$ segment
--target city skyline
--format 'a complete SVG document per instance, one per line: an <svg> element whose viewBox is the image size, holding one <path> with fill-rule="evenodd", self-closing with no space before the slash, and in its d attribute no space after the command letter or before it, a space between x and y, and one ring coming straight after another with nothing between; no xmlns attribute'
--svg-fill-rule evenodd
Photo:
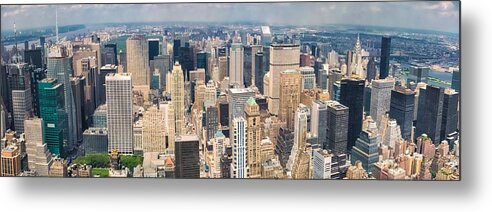
<svg viewBox="0 0 492 212"><path fill-rule="evenodd" d="M426 30L459 33L459 27L459 1L424 1L406 2L401 2L266 2L250 3L246 2L228 3L163 3L141 4L76 4L44 5L2 5L2 31L12 30L15 22L19 30L54 26L55 20L55 8L58 8L59 26L79 24L100 24L170 22L227 23L231 24L248 22L269 25L292 25L300 26L345 25L343 24L367 26L395 27L419 30ZM114 12L135 15L129 16L114 16ZM409 16L416 17L408 20ZM306 14L318 14L313 16Z"/></svg>
<svg viewBox="0 0 492 212"><path fill-rule="evenodd" d="M222 24L175 24L163 23L150 25L146 23L93 25L87 19L82 24L60 27L60 20L68 20L55 9L56 27L29 31L16 30L2 37L0 65L0 176L147 178L218 178L372 180L461 180L460 106L461 102L460 35L436 31L418 32L398 28L329 26L315 26L324 18L305 13L306 8L318 8L320 3L306 3L236 4L177 4L184 15L175 18L186 22L187 17L198 18L192 12L197 8L210 12L220 9ZM234 24L225 22L245 17L240 13L232 14L241 6L267 12L292 10L293 17L278 17L288 25L250 23ZM405 14L392 14L373 9L400 21L401 28L426 18ZM383 3L350 3L352 8L379 8ZM104 11L116 12L112 4L102 5ZM436 6L452 11L448 2L441 2ZM355 25L354 16L348 15L345 20ZM360 12L357 17L363 19L372 13ZM76 22L80 18L75 11L70 20ZM406 16L409 21L399 20L399 15ZM158 8L170 6L162 3ZM382 19L375 14L372 19ZM392 2L383 5L396 6Z"/></svg>

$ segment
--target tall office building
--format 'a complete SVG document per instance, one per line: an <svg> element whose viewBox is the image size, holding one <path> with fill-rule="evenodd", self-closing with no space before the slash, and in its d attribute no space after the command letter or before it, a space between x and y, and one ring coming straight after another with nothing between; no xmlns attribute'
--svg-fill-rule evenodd
<svg viewBox="0 0 492 212"><path fill-rule="evenodd" d="M200 178L200 168L199 145L199 138L195 135L178 135L175 139L175 148L174 152L175 156L175 178Z"/></svg>
<svg viewBox="0 0 492 212"><path fill-rule="evenodd" d="M39 105L39 101L38 86L37 86L39 81L47 77L44 69L39 68L35 68L31 73L31 89L32 101L32 105L34 116L38 117L40 116Z"/></svg>
<svg viewBox="0 0 492 212"><path fill-rule="evenodd" d="M302 160L302 155L305 149L308 129L308 125L307 120L308 122L309 109L305 105L301 105L300 107L296 109L295 113L294 134L294 141L289 159L287 163L286 167L288 171L292 172L292 175L297 172Z"/></svg>
<svg viewBox="0 0 492 212"><path fill-rule="evenodd" d="M85 77L71 77L71 83L74 102L73 107L74 105L75 122L74 129L76 130L75 134L75 138L77 143L81 143L82 141L82 135L84 130L88 125L86 117L85 110L86 105L84 103L85 99L84 92Z"/></svg>
<svg viewBox="0 0 492 212"><path fill-rule="evenodd" d="M133 112L132 77L132 73L124 73L122 74L110 74L106 75L106 92L107 114L108 140L108 152L116 150L121 154L133 154L134 149L133 142Z"/></svg>
<svg viewBox="0 0 492 212"><path fill-rule="evenodd" d="M108 43L104 45L104 46L101 50L101 64L102 66L109 65L118 65L117 55L117 48L116 44L110 43Z"/></svg>
<svg viewBox="0 0 492 212"><path fill-rule="evenodd" d="M327 111L327 125L326 131L327 149L331 149L335 155L345 154L347 151L348 140L349 120L349 108L335 101L326 101Z"/></svg>
<svg viewBox="0 0 492 212"><path fill-rule="evenodd" d="M389 117L395 119L397 123L401 128L401 134L404 139L409 140L411 139L411 134L413 126L414 107L415 101L415 93L411 90L407 88L401 87L397 87L391 91L391 101L390 106Z"/></svg>
<svg viewBox="0 0 492 212"><path fill-rule="evenodd" d="M370 107L370 114L372 118L376 121L377 125L379 125L382 118L390 109L391 91L394 87L395 82L393 78L384 78L386 79L374 80L372 82L371 96Z"/></svg>
<svg viewBox="0 0 492 212"><path fill-rule="evenodd" d="M264 88L263 87L263 82L265 74L265 68L267 65L263 57L264 57L262 52L258 52L254 55L255 59L254 74L254 83L260 92L263 92Z"/></svg>
<svg viewBox="0 0 492 212"><path fill-rule="evenodd" d="M218 108L215 106L210 106L206 107L206 112L205 119L206 125L205 123L207 137L205 138L208 140L214 138L219 126L219 115Z"/></svg>
<svg viewBox="0 0 492 212"><path fill-rule="evenodd" d="M3 137L7 129L7 122L8 112L6 107L3 102L3 98L0 97L0 137L4 138Z"/></svg>
<svg viewBox="0 0 492 212"><path fill-rule="evenodd" d="M30 170L34 170L36 166L36 150L38 145L42 145L44 144L43 133L43 120L38 118L32 118L34 119L29 119L25 120L25 130L26 148L26 152L28 156L28 167Z"/></svg>
<svg viewBox="0 0 492 212"><path fill-rule="evenodd" d="M317 141L317 145L318 144L324 149L328 149L328 144L326 134L327 124L327 105L323 102L319 100L315 100L312 104L311 109L311 124L310 131L312 135L312 136L316 137Z"/></svg>
<svg viewBox="0 0 492 212"><path fill-rule="evenodd" d="M244 47L244 55L243 62L244 60L243 71L244 83L245 87L248 87L254 84L255 85L257 86L256 81L256 54L262 51L262 46L258 45L247 45L245 46ZM262 78L264 76L260 76L262 80Z"/></svg>
<svg viewBox="0 0 492 212"><path fill-rule="evenodd" d="M327 150L325 149L319 149L315 151L313 151L313 179L331 179L332 169L332 160L333 154Z"/></svg>
<svg viewBox="0 0 492 212"><path fill-rule="evenodd" d="M207 52L203 51L201 51L196 54L196 68L199 69L204 69L205 71L205 82L208 82L212 77L212 73L210 69L209 70L208 56Z"/></svg>
<svg viewBox="0 0 492 212"><path fill-rule="evenodd" d="M244 87L244 78L243 65L244 67L243 61L244 59L243 46L240 44L235 43L231 45L230 55L229 68L229 76L230 82L228 82L232 85L237 85L240 87Z"/></svg>
<svg viewBox="0 0 492 212"><path fill-rule="evenodd" d="M415 137L419 136L423 134L427 134L430 139L436 144L439 144L442 139L440 135L441 133L443 110L444 90L445 89L428 85L425 89L425 92L423 92L424 88L420 88L419 95L425 94L424 98L419 98L419 102L417 118L416 133Z"/></svg>
<svg viewBox="0 0 492 212"><path fill-rule="evenodd" d="M7 64L6 66L7 82L8 98L6 103L10 106L9 111L11 111L13 117L11 121L13 121L12 125L18 133L24 133L24 120L28 117L33 116L31 84L31 79L29 67L24 63L18 63L16 64Z"/></svg>
<svg viewBox="0 0 492 212"><path fill-rule="evenodd" d="M68 117L65 109L64 90L64 85L58 82L58 80L50 78L42 79L38 84L38 88L40 111L40 115L43 120L44 135L43 136L50 152L53 154L60 156L65 154L66 139L68 138Z"/></svg>
<svg viewBox="0 0 492 212"><path fill-rule="evenodd" d="M366 80L370 82L376 79L377 72L376 68L376 64L374 60L374 57L370 57L369 61L367 65L367 69Z"/></svg>
<svg viewBox="0 0 492 212"><path fill-rule="evenodd" d="M261 26L261 38L262 46L270 46L272 42L272 34L269 26Z"/></svg>
<svg viewBox="0 0 492 212"><path fill-rule="evenodd" d="M136 35L129 37L126 41L126 53L127 73L131 74L133 86L146 86L150 87L151 75L149 64L149 56L148 43L143 35Z"/></svg>
<svg viewBox="0 0 492 212"><path fill-rule="evenodd" d="M246 132L247 132L246 140L247 148L247 159L249 170L249 178L257 178L261 177L261 164L262 160L260 156L261 134L261 130L260 109L254 98L250 97L246 103L245 112L245 116L247 128Z"/></svg>
<svg viewBox="0 0 492 212"><path fill-rule="evenodd" d="M380 143L378 130L375 122L370 122L368 129L363 130L360 135L351 151L351 162L353 165L357 161L361 161L364 168L369 172L371 172L375 163L379 161L378 144Z"/></svg>
<svg viewBox="0 0 492 212"><path fill-rule="evenodd" d="M289 129L293 130L294 126L295 114L299 105L300 101L300 97L302 85L302 78L300 73L296 70L286 70L281 72L280 77L280 85L279 89L281 90L279 98L279 105L278 116L280 120L286 122Z"/></svg>
<svg viewBox="0 0 492 212"><path fill-rule="evenodd" d="M452 76L452 81L451 88L455 90L456 92L460 92L461 82L461 77L460 70L454 70Z"/></svg>
<svg viewBox="0 0 492 212"><path fill-rule="evenodd" d="M348 134L347 140L348 140L347 150L350 150L355 143L362 129L363 109L363 102L365 82L366 81L362 80L352 78L350 79L343 79L341 82L340 103L348 107L349 111Z"/></svg>
<svg viewBox="0 0 492 212"><path fill-rule="evenodd" d="M184 81L183 72L181 66L178 62L173 66L172 75L172 82L171 97L174 111L175 131L176 135L182 135L186 134L185 122L184 117L185 119L185 100Z"/></svg>
<svg viewBox="0 0 492 212"><path fill-rule="evenodd" d="M148 45L148 59L150 63L150 60L154 60L154 57L160 55L160 39L156 38L157 39L147 39ZM153 71L152 69L151 71Z"/></svg>
<svg viewBox="0 0 492 212"><path fill-rule="evenodd" d="M157 106L153 105L147 109L143 116L143 121L142 134L143 138L142 143L144 153L149 152L157 152L164 153L166 149L165 141L166 133L166 128L165 124L164 119L167 119L164 112L164 108L161 108Z"/></svg>
<svg viewBox="0 0 492 212"><path fill-rule="evenodd" d="M154 69L158 69L160 74L160 78L161 86L162 88L166 88L167 83L167 75L168 71L171 71L172 65L171 60L171 56L166 54L162 55L154 56L153 62L154 68Z"/></svg>
<svg viewBox="0 0 492 212"><path fill-rule="evenodd" d="M381 50L380 69L379 79L385 79L389 74L389 64L391 49L391 38L389 37L383 36L381 42Z"/></svg>
<svg viewBox="0 0 492 212"><path fill-rule="evenodd" d="M300 70L299 70L302 77L302 84L301 82L302 88L301 88L302 90L309 89L307 90L312 89L316 87L316 79L314 69L313 67L301 67Z"/></svg>
<svg viewBox="0 0 492 212"><path fill-rule="evenodd" d="M442 119L440 136L441 140L443 140L448 137L448 135L458 130L459 114L458 109L459 93L452 89L448 89L450 88L444 90ZM450 144L451 148L454 144Z"/></svg>
<svg viewBox="0 0 492 212"><path fill-rule="evenodd" d="M28 161L28 169L35 172L36 176L49 176L49 171L51 166L53 162L51 153L48 149L47 145L44 141L44 137L43 120L38 118L33 118L25 121L25 128L26 150Z"/></svg>
<svg viewBox="0 0 492 212"><path fill-rule="evenodd" d="M230 89L229 90L228 96L229 108L228 107L229 114L228 119L233 120L240 117L245 117L245 105L248 100L250 97L254 97L255 94L253 90L249 88L232 88ZM230 123L230 129L232 129L232 121Z"/></svg>
<svg viewBox="0 0 492 212"><path fill-rule="evenodd" d="M67 151L71 151L75 147L76 135L75 125L76 126L74 99L72 92L72 88L70 80L70 76L72 72L71 63L71 58L68 54L66 47L60 45L56 45L51 47L48 55L47 64L47 78L57 79L58 82L63 84L64 93L64 97L65 105L64 103L65 110L67 117L68 135L65 139L67 140L66 145Z"/></svg>
<svg viewBox="0 0 492 212"><path fill-rule="evenodd" d="M32 49L30 50L25 50L24 53L24 61L30 65L34 66L34 68L44 68L44 66L42 54L41 49Z"/></svg>
<svg viewBox="0 0 492 212"><path fill-rule="evenodd" d="M281 72L288 70L298 70L300 63L299 57L300 53L300 49L299 45L293 44L272 44L270 48L269 67L269 93L269 101L268 105L270 114L279 115L280 99L280 95L283 91L281 93L280 76Z"/></svg>
<svg viewBox="0 0 492 212"><path fill-rule="evenodd" d="M234 153L232 158L231 173L232 178L248 178L249 173L248 160L247 162L248 156L247 135L246 120L242 117L238 117L233 119L232 123L233 127L232 148Z"/></svg>

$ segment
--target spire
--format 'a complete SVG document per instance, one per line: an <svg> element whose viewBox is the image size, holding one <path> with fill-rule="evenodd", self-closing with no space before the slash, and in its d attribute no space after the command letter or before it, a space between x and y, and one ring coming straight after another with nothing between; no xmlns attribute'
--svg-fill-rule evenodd
<svg viewBox="0 0 492 212"><path fill-rule="evenodd" d="M361 49L362 49L361 46L360 37L358 32L357 37L355 48L356 53L360 53Z"/></svg>
<svg viewBox="0 0 492 212"><path fill-rule="evenodd" d="M57 6L55 9L55 23L56 39L56 43L60 42L59 41L59 37L58 24L58 19Z"/></svg>

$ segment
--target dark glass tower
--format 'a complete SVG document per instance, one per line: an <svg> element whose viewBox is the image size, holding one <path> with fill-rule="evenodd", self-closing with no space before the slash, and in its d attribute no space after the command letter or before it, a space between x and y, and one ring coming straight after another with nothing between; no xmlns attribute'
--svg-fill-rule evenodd
<svg viewBox="0 0 492 212"><path fill-rule="evenodd" d="M414 110L415 94L414 92L407 88L400 87L396 87L395 89L391 91L391 101L390 106L389 117L396 120L397 124L400 125L401 133L402 137L407 140L410 140L413 123Z"/></svg>
<svg viewBox="0 0 492 212"><path fill-rule="evenodd" d="M149 61L154 59L155 56L159 55L160 51L160 46L159 41L160 43L159 39L149 39L148 42L148 49ZM152 71L153 73L153 70Z"/></svg>
<svg viewBox="0 0 492 212"><path fill-rule="evenodd" d="M381 53L380 68L380 72L379 79L383 79L387 77L389 73L389 64L391 48L391 38L389 37L382 37L381 44Z"/></svg>
<svg viewBox="0 0 492 212"><path fill-rule="evenodd" d="M176 178L200 178L200 172L199 149L199 141L197 135L188 135L186 136L180 136L176 137L175 142L175 172Z"/></svg>
<svg viewBox="0 0 492 212"><path fill-rule="evenodd" d="M181 40L177 39L174 39L173 44L173 61L174 63L178 61L179 61L180 50L181 44Z"/></svg>
<svg viewBox="0 0 492 212"><path fill-rule="evenodd" d="M267 66L264 59L263 54L262 52L257 52L255 55L255 85L262 94L264 90L263 81L263 80L265 73L265 67Z"/></svg>
<svg viewBox="0 0 492 212"><path fill-rule="evenodd" d="M326 138L328 145L328 149L332 150L332 152L336 155L346 154L348 142L349 120L350 115L349 108L335 101L327 102L327 110L326 133Z"/></svg>
<svg viewBox="0 0 492 212"><path fill-rule="evenodd" d="M243 82L245 87L249 87L252 83L252 73L253 63L255 55L253 52L253 50L252 46L248 45L246 45L245 47L244 45L243 60Z"/></svg>
<svg viewBox="0 0 492 212"><path fill-rule="evenodd" d="M443 140L450 134L458 130L458 103L459 93L453 90L445 90L444 93L443 102L443 106L442 119L440 136L441 140ZM454 144L449 144L452 145Z"/></svg>
<svg viewBox="0 0 492 212"><path fill-rule="evenodd" d="M38 82L45 78L46 78L46 74L44 70L40 68L37 68L31 72L31 92L32 96L33 112L36 117L40 117L39 97L38 88Z"/></svg>
<svg viewBox="0 0 492 212"><path fill-rule="evenodd" d="M44 139L51 153L56 155L63 156L64 154L64 147L63 142L68 134L67 132L68 128L67 117L65 110L64 89L64 85L55 79L47 78L38 82L39 103L40 107L40 114L44 124Z"/></svg>
<svg viewBox="0 0 492 212"><path fill-rule="evenodd" d="M374 62L374 57L371 57L367 65L367 71L366 80L370 82L371 81L375 79L376 79L377 72L376 67L375 60Z"/></svg>
<svg viewBox="0 0 492 212"><path fill-rule="evenodd" d="M348 140L347 150L350 150L354 145L362 129L363 111L364 97L364 93L365 81L361 79L352 79L343 79L341 82L340 103L348 107L349 109L348 134L347 138Z"/></svg>
<svg viewBox="0 0 492 212"><path fill-rule="evenodd" d="M112 43L108 43L110 44L105 44L103 50L102 49L101 61L101 65L103 66L107 64L118 65L117 58L117 45Z"/></svg>
<svg viewBox="0 0 492 212"><path fill-rule="evenodd" d="M205 69L205 83L207 83L210 79L212 75L212 74L210 70L208 70L208 56L206 52L202 51L198 52L196 57L197 59L197 69Z"/></svg>
<svg viewBox="0 0 492 212"><path fill-rule="evenodd" d="M452 76L452 81L451 88L458 92L460 92L460 80L461 76L460 75L460 71L458 70L454 70Z"/></svg>
<svg viewBox="0 0 492 212"><path fill-rule="evenodd" d="M41 49L33 49L29 50L25 50L24 53L24 61L35 68L43 68L43 61Z"/></svg>
<svg viewBox="0 0 492 212"><path fill-rule="evenodd" d="M441 141L441 136L442 114L443 108L444 90L445 89L428 85L425 89L421 89L419 95L426 95L421 98L419 97L419 102L417 118L416 133L415 138L423 134L427 134L430 139L435 143L433 144L439 144ZM424 94L423 94L422 90L425 90Z"/></svg>

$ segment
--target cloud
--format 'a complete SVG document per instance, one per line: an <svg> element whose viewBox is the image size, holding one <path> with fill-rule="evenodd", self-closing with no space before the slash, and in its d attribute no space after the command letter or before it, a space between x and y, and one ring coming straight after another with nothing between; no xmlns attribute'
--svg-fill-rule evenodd
<svg viewBox="0 0 492 212"><path fill-rule="evenodd" d="M199 3L171 4L78 4L56 5L2 5L1 24L3 29L12 28L14 19L18 28L29 28L45 26L53 26L55 18L54 12L56 6L58 9L60 25L134 22L157 21L194 21L223 22L227 23L244 21L253 22L264 22L277 25L298 25L349 24L372 25L427 29L455 32L459 31L459 4L454 2L427 2L309 2L301 3L297 2L281 3Z"/></svg>

